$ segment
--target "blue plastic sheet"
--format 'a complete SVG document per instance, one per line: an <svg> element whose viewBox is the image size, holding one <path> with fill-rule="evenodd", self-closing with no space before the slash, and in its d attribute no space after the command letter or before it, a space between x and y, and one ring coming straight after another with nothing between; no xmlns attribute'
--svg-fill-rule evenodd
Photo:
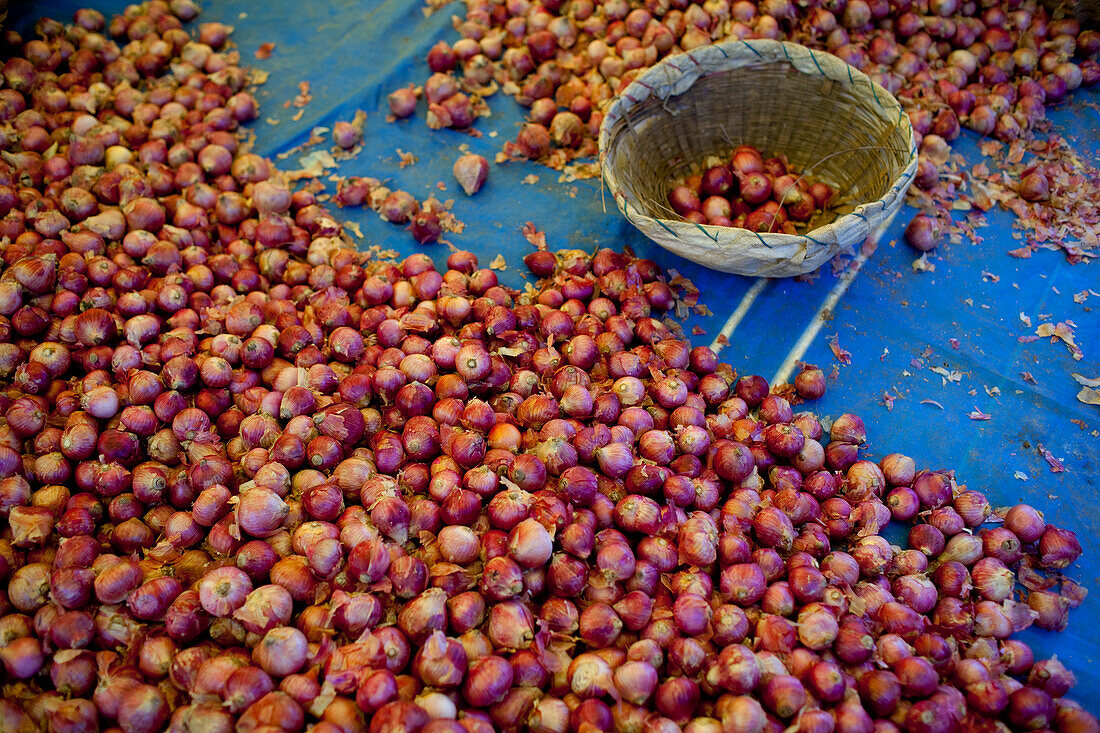
<svg viewBox="0 0 1100 733"><path fill-rule="evenodd" d="M854 411L869 424L871 457L904 451L925 468L954 468L960 483L987 493L996 507L1027 501L1042 510L1050 521L1077 531L1086 554L1068 573L1094 592L1072 616L1068 630L1061 635L1032 629L1021 636L1042 656L1057 654L1080 679L1074 696L1100 715L1100 650L1100 407L1080 403L1071 373L1100 377L1100 283L1095 264L1069 264L1061 253L1041 250L1025 261L1006 254L1022 244L1012 237L1012 215L991 210L981 246L966 242L942 247L931 258L935 272L916 273L901 233L913 210L905 208L831 313L803 358L830 372L837 360L828 342L832 338L851 355L814 409L829 416ZM258 92L261 116L254 124L256 151L270 157L303 143L312 128L351 119L357 109L368 112L363 150L336 173L377 177L423 198L454 199L454 213L467 227L446 237L457 246L477 253L484 265L501 253L508 263L500 278L512 286L522 286L522 256L533 250L520 231L531 220L553 248L629 247L692 279L713 315L690 317L684 329L703 328L695 343L711 343L755 280L712 272L660 250L626 223L596 179L561 184L558 172L528 162L493 165L486 187L468 199L453 180L451 166L463 146L490 159L519 129L523 110L503 93L490 98L492 117L477 122L481 138L450 130L430 131L423 122L423 102L416 118L387 124L386 94L428 76L424 54L437 39L456 39L450 16L464 11L457 2L426 18L420 3L412 0L303 2L299 0L222 0L210 3L199 20L231 23L244 61L271 74ZM767 282L721 355L739 371L771 377L838 281L828 267L809 282L788 280ZM1074 141L1082 160L1100 159L1100 92L1080 89L1069 103L1047 112L1057 131ZM343 209L340 216L360 224L364 241L404 253L426 250L441 266L448 250L442 245L419 248L407 233L366 209ZM1076 362L1064 345L1046 338L1020 344L1041 324L1072 320L1084 357ZM43 14L68 21L79 2L39 2L14 5L9 23L18 27ZM302 81L309 81L312 100L302 111L288 104ZM972 165L982 158L969 132L959 146ZM264 43L276 44L270 58L255 61L252 54ZM399 149L417 155L418 163L401 169ZM1039 446L1065 465L1055 474ZM99 3L104 12L120 11L124 2ZM987 413L989 420L970 419L971 412ZM295 155L280 166L298 168Z"/></svg>

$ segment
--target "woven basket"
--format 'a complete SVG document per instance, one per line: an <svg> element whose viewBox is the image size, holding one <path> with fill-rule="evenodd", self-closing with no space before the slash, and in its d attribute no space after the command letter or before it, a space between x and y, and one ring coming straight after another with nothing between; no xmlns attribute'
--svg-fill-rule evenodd
<svg viewBox="0 0 1100 733"><path fill-rule="evenodd" d="M811 272L845 247L855 247L890 220L901 205L917 166L916 145L909 118L886 90L833 55L790 43L751 39L707 46L669 57L640 75L609 106L598 137L603 177L623 215L646 236L672 252L712 269L752 276L781 277ZM670 210L666 198L674 179L697 171L706 155L726 155L739 144L751 144L768 156L785 154L796 172L834 186L838 193L832 207L812 223L815 228L803 235L761 234L745 229L700 225L683 221Z"/></svg>

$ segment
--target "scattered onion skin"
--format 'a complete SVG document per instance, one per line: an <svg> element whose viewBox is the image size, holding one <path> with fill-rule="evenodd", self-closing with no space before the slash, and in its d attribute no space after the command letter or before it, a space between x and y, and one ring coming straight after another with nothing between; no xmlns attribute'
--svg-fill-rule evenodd
<svg viewBox="0 0 1100 733"><path fill-rule="evenodd" d="M795 723L804 731L938 730L961 720L967 706L1018 727L1095 730L1095 720L1065 700L1073 675L1009 636L1022 616L1004 607L1023 561L1060 572L1082 553L1076 537L1021 505L990 529L988 500L896 454L875 463L859 458L869 433L859 417L842 414L829 428L791 403L822 396L824 377L808 365L790 387L735 373L708 349L682 343L661 321L675 294L653 262L615 251L539 253L525 259L541 282L531 295L507 289L469 253L453 252L443 273L422 253L387 263L343 247L338 222L306 191L291 192L267 160L241 150L235 129L257 115L221 23L202 24L194 42L178 26L198 13L190 0L153 1L112 19L79 10L74 30L48 20L5 68L0 111L18 108L0 169L4 235L0 311L17 336L5 340L0 454L1 579L0 664L27 694L0 707L4 728L160 730L490 730L528 724L534 729L771 730ZM433 84L390 96L394 117L411 116L422 91L436 120L467 128L479 104L466 88L496 59L506 60L538 102L519 139L524 157L585 151L612 88L579 89L550 60L579 39L575 21L619 42L591 49L624 81L663 53L706 42L726 8L613 2L596 7L552 2L469 6L460 41L432 48ZM760 215L775 223L782 202L827 203L832 191L795 189L784 161L741 149L706 178L708 195L728 194L751 176L768 177ZM441 236L442 209L363 178L343 186L343 205L375 205L426 244ZM88 102L76 82L62 90L35 69L104 66L107 122L59 110ZM992 96L1055 99L1086 79L1066 66L1064 35L1099 46L1077 33L1054 33L1042 83ZM854 1L831 22L819 12L814 24L844 46L890 15L889 5ZM763 37L793 30L794 6L774 2L728 12ZM1025 599L1038 627L1068 624L1070 598L1037 589ZM926 153L947 144L966 117L953 106L924 121ZM907 549L896 553L878 533L890 515L907 522L920 515ZM1004 73L1011 34L991 32L994 51L974 68L990 80ZM172 91L149 82L176 55L196 70ZM878 37L849 55L919 66ZM524 22L513 42L486 31L506 15ZM1025 125L987 96L1002 132ZM968 663L997 658L1018 681ZM355 147L355 129L334 128L337 144ZM959 4L940 0L928 10L945 20ZM940 44L946 23L924 19ZM42 162L57 126L58 154ZM685 197L688 213L703 214L704 203Z"/></svg>

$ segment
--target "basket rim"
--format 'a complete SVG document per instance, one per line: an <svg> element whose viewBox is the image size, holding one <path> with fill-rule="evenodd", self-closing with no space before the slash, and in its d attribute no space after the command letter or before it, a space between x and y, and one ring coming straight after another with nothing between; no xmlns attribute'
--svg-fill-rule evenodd
<svg viewBox="0 0 1100 733"><path fill-rule="evenodd" d="M827 238L828 232L848 229L863 224L875 229L868 217L889 219L899 207L916 171L917 161L916 138L908 115L894 96L864 73L831 54L791 42L766 39L743 39L711 44L663 59L640 75L615 97L602 120L598 139L601 174L622 214L636 228L638 221L657 224L673 236L704 237L715 244L729 244L741 239L754 240L765 248L803 244L817 248L833 246L817 237ZM864 83L881 107L898 110L897 125L908 133L908 158L902 171L887 191L879 198L856 205L853 210L824 225L801 234L761 233L745 229L716 226L650 216L632 203L606 163L611 142L611 128L628 112L641 103L655 97L664 100L686 91L705 73L720 73L763 63L786 63L802 73L826 77L834 81L856 86ZM657 88L686 79L691 81L683 89L663 95L657 92ZM681 68L675 64L685 59L692 63ZM742 53L747 48L752 54Z"/></svg>

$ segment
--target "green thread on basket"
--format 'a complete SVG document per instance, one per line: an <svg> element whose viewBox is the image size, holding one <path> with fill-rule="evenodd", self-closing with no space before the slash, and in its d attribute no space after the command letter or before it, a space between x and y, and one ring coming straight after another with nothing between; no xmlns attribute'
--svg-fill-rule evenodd
<svg viewBox="0 0 1100 733"><path fill-rule="evenodd" d="M882 102L879 98L875 89L875 84L872 80L868 79L868 82L871 89L873 95L876 101L880 107L884 106Z"/></svg>
<svg viewBox="0 0 1100 733"><path fill-rule="evenodd" d="M820 247L826 246L824 243L812 237L808 234L804 234L803 237L808 240Z"/></svg>
<svg viewBox="0 0 1100 733"><path fill-rule="evenodd" d="M750 230L758 239L762 245L769 249L773 248L762 236L759 232L754 230Z"/></svg>
<svg viewBox="0 0 1100 733"><path fill-rule="evenodd" d="M755 49L753 45L746 41L742 40L741 43L750 49L757 57L762 59L763 57L761 53Z"/></svg>
<svg viewBox="0 0 1100 733"><path fill-rule="evenodd" d="M693 223L699 231L716 243L719 241L716 235L712 235L698 223Z"/></svg>
<svg viewBox="0 0 1100 733"><path fill-rule="evenodd" d="M715 47L722 53L722 55L728 59L729 57L728 53L726 51L722 46L719 45Z"/></svg>
<svg viewBox="0 0 1100 733"><path fill-rule="evenodd" d="M658 218L654 218L654 221L662 227L666 231L672 236L677 237L677 233L673 230L660 219Z"/></svg>
<svg viewBox="0 0 1100 733"><path fill-rule="evenodd" d="M809 52L809 56L814 63L820 73L824 76L825 74L818 61L814 52L811 49Z"/></svg>

